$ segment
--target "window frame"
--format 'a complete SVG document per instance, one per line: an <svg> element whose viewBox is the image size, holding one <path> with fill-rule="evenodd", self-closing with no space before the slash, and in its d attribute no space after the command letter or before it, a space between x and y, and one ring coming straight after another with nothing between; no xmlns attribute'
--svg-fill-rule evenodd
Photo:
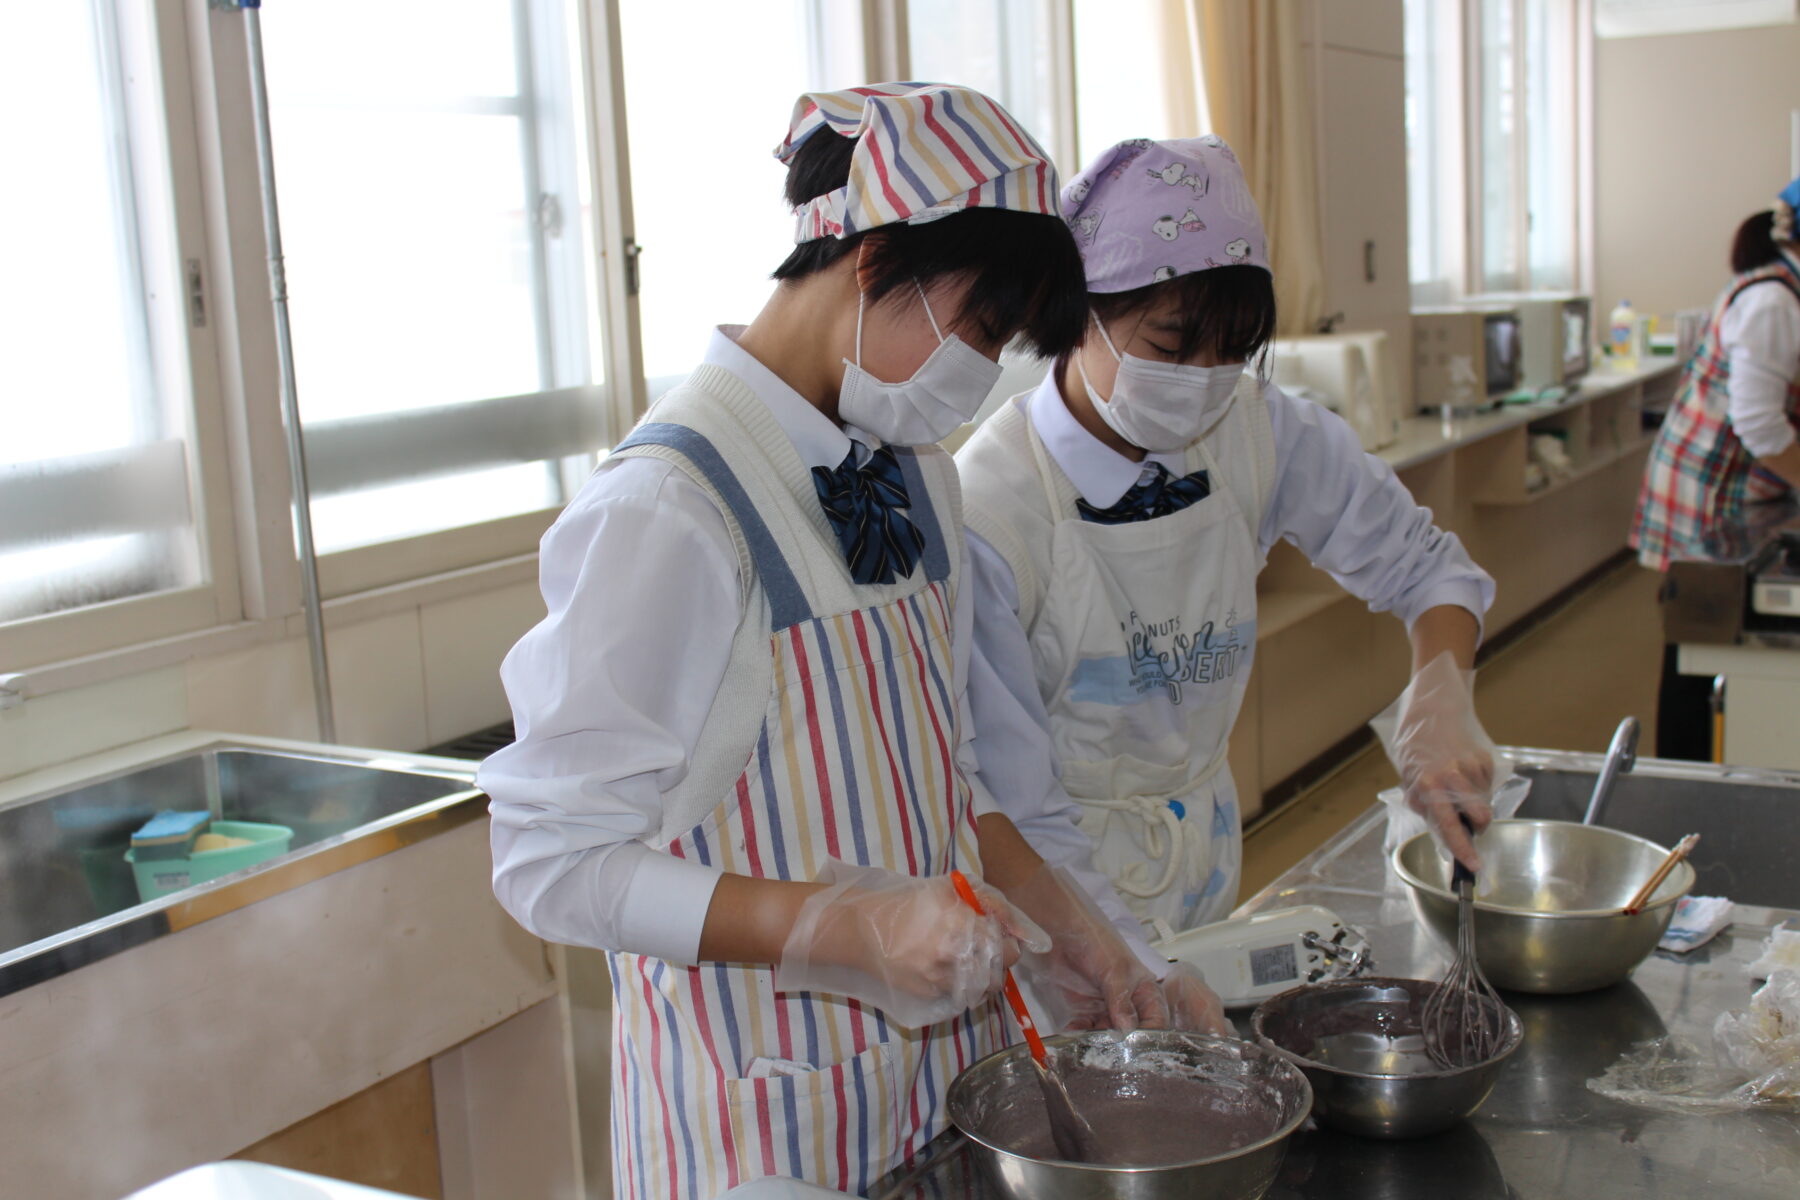
<svg viewBox="0 0 1800 1200"><path fill-rule="evenodd" d="M285 437L280 416L278 357L249 88L247 23L235 0L107 0L117 6L134 102L127 108L135 129L154 131L167 152L167 164L134 163L164 172L166 231L153 230L155 214L146 209L138 225L161 240L145 246L146 263L176 263L180 286L155 288L154 334L180 349L157 357L158 380L187 418L190 509L206 574L199 585L0 623L0 669L26 672L30 696L85 685L214 652L301 634L302 605ZM579 158L545 150L542 123L527 120L541 186L580 199L563 205L563 224L574 236L541 263L540 284L563 327L546 354L549 386L535 394L477 402L456 418L478 430L485 416L472 407L535 400L544 438L611 446L648 408L635 277L636 254L619 14L607 0L568 0L568 25L549 26L558 0L508 0L543 35L521 40L521 67L529 70L540 105L549 86L570 103L581 97L586 178L575 179ZM561 504L473 524L324 554L318 561L328 625L357 614L517 581ZM821 38L859 48L868 78L908 78L907 0L810 0ZM1073 162L1077 134L1072 0L1034 0L1052 35L1051 86L1058 116L1052 153ZM565 495L572 495L595 456L586 451L561 458ZM584 336L601 383L573 383ZM577 60L545 54L567 31L575 37ZM324 445L350 432L317 423L313 430ZM416 415L402 412L383 436L400 437ZM591 289L578 323L568 294ZM487 466L491 452L476 446L471 461ZM328 478L344 463L320 462L319 475Z"/></svg>
<svg viewBox="0 0 1800 1200"><path fill-rule="evenodd" d="M187 13L181 5L160 0L102 0L123 93L140 281L157 396L183 417L188 503L203 574L197 584L0 623L0 663L13 670L82 658L139 642L148 642L236 622L243 616L230 472L226 461L227 423L219 370L219 328L206 304L208 210L196 170L200 155L192 98ZM106 458L143 462L157 451L153 442ZM162 263L173 267L178 278L160 287L155 270ZM147 153L152 145L167 155Z"/></svg>

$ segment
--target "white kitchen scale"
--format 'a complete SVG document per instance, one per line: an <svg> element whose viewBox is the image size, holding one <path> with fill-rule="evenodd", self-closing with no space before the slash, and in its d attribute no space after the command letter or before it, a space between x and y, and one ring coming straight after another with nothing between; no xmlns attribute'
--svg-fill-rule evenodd
<svg viewBox="0 0 1800 1200"><path fill-rule="evenodd" d="M1372 968L1368 940L1328 909L1317 905L1299 905L1226 920L1162 938L1152 946L1167 958L1192 965L1227 1008L1249 1007L1297 986L1358 975Z"/></svg>

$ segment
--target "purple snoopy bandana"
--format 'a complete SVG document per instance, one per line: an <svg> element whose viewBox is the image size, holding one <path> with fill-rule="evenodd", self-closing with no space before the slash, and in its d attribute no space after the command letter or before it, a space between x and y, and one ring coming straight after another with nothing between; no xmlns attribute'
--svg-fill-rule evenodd
<svg viewBox="0 0 1800 1200"><path fill-rule="evenodd" d="M1239 163L1230 147L1214 134L1198 138L1161 141L1134 139L1119 143L1099 155L1062 193L1063 214L1082 251L1089 291L1103 293L1127 291L1195 272L1223 266L1250 265L1269 270L1265 232Z"/></svg>

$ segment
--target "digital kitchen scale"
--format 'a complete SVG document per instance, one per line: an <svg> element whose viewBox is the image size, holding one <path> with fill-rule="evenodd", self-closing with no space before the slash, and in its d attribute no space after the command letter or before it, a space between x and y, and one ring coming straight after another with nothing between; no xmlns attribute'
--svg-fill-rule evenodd
<svg viewBox="0 0 1800 1200"><path fill-rule="evenodd" d="M1153 944L1155 949L1169 959L1193 965L1227 1008L1249 1007L1299 985L1360 975L1373 967L1367 940L1324 906L1301 905L1226 920L1176 934Z"/></svg>

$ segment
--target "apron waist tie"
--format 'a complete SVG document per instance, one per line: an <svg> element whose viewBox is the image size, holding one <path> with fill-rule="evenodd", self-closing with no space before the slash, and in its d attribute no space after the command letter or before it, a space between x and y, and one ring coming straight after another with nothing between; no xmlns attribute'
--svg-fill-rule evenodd
<svg viewBox="0 0 1800 1200"><path fill-rule="evenodd" d="M1160 896L1173 885L1183 859L1182 851L1187 837L1181 818L1170 806L1170 799L1190 795L1211 781L1227 764L1227 755L1221 752L1196 776L1179 791L1160 796L1139 793L1118 797L1086 797L1070 793L1079 805L1102 811L1128 813L1144 821L1148 856L1163 859L1162 875L1152 884L1139 883L1148 873L1144 864L1134 864L1113 881L1120 892L1137 899L1148 900Z"/></svg>

